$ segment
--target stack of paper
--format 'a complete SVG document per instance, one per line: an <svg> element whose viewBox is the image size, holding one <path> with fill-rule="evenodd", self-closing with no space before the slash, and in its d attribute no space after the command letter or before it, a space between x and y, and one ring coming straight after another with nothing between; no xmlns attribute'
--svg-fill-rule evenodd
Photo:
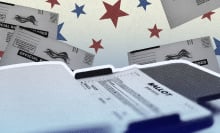
<svg viewBox="0 0 220 133"><path fill-rule="evenodd" d="M81 68L83 68L91 66L94 58L94 55L91 54L87 52L72 46L60 42L53 39L47 38L41 36L21 28L17 28L7 47L2 59L0 62L0 66L6 65L22 63L28 62L53 61L60 61L64 62L73 70Z"/></svg>
<svg viewBox="0 0 220 133"><path fill-rule="evenodd" d="M5 65L21 63L27 62L54 61L61 61L66 63L73 70L88 67L92 65L94 59L94 55L85 51L67 44L60 42L56 40L57 32L58 14L41 10L20 6L12 4L4 3L0 3L0 32L1 36L0 37L0 58L2 56L1 65Z"/></svg>
<svg viewBox="0 0 220 133"><path fill-rule="evenodd" d="M29 30L46 37L50 37L55 39L56 37L58 18L59 15L56 13L30 8L6 3L0 3L0 41L1 39L0 46L0 52L1 52L0 56L1 58L3 54L6 47L12 36L15 29L16 25L19 25L24 27Z"/></svg>

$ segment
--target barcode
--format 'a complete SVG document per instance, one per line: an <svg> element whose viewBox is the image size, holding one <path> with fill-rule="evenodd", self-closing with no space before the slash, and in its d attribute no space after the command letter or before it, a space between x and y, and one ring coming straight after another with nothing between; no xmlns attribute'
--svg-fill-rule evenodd
<svg viewBox="0 0 220 133"><path fill-rule="evenodd" d="M198 6L199 5L203 4L209 1L211 0L196 0Z"/></svg>
<svg viewBox="0 0 220 133"><path fill-rule="evenodd" d="M87 53L84 58L84 61L83 62L89 65L92 65L93 64L94 56L95 55L89 54Z"/></svg>
<svg viewBox="0 0 220 133"><path fill-rule="evenodd" d="M211 42L209 37L205 37L201 39L202 45L204 48L210 48L211 46Z"/></svg>
<svg viewBox="0 0 220 133"><path fill-rule="evenodd" d="M55 23L57 24L58 22L58 14L52 13L50 15L50 22Z"/></svg>

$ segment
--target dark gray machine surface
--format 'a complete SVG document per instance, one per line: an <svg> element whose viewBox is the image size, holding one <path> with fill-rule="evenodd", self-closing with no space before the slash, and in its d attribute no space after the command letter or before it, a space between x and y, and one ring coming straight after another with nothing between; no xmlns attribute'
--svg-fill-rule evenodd
<svg viewBox="0 0 220 133"><path fill-rule="evenodd" d="M199 69L193 67L187 64L181 63L175 63L173 64L165 65L154 67L142 69L141 70L162 84L175 91L183 95L192 100L197 101L206 101L214 99L220 98L220 78L217 77Z"/></svg>

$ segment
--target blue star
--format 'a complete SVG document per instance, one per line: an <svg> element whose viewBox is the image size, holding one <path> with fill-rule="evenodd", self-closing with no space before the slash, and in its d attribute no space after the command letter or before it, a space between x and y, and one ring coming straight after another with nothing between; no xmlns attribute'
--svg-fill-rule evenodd
<svg viewBox="0 0 220 133"><path fill-rule="evenodd" d="M64 22L58 25L57 39L58 40L67 41L63 35L61 33L62 28L64 24Z"/></svg>
<svg viewBox="0 0 220 133"><path fill-rule="evenodd" d="M139 3L138 7L143 7L146 12L146 10L147 6L151 4L152 3L150 3L146 0L139 0L140 4Z"/></svg>
<svg viewBox="0 0 220 133"><path fill-rule="evenodd" d="M81 14L86 14L83 10L83 9L85 5L79 6L76 4L75 3L75 8L72 12L77 14L77 17L78 19Z"/></svg>
<svg viewBox="0 0 220 133"><path fill-rule="evenodd" d="M220 55L220 41L215 38L214 37L214 41L216 45L215 53L216 55Z"/></svg>

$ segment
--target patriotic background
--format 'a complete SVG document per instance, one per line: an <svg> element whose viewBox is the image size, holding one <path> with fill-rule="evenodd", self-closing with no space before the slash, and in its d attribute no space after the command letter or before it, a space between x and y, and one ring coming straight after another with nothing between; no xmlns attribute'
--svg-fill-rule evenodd
<svg viewBox="0 0 220 133"><path fill-rule="evenodd" d="M95 54L94 66L110 64L116 67L120 67L128 65L127 53L132 50L140 49L157 45L161 45L184 40L196 38L204 36L210 36L215 38L216 43L220 43L218 40L220 39L220 9L215 10L203 16L197 18L174 29L170 29L162 6L160 0L0 0L2 1L35 8L51 11L59 13L59 31L58 39L64 42ZM116 10L111 11L110 8L120 9L116 16L110 14ZM158 29L158 36L155 34L157 30L148 30L154 28L155 24ZM113 21L109 18L117 18L118 15L119 17ZM216 49L216 54L220 53Z"/></svg>

